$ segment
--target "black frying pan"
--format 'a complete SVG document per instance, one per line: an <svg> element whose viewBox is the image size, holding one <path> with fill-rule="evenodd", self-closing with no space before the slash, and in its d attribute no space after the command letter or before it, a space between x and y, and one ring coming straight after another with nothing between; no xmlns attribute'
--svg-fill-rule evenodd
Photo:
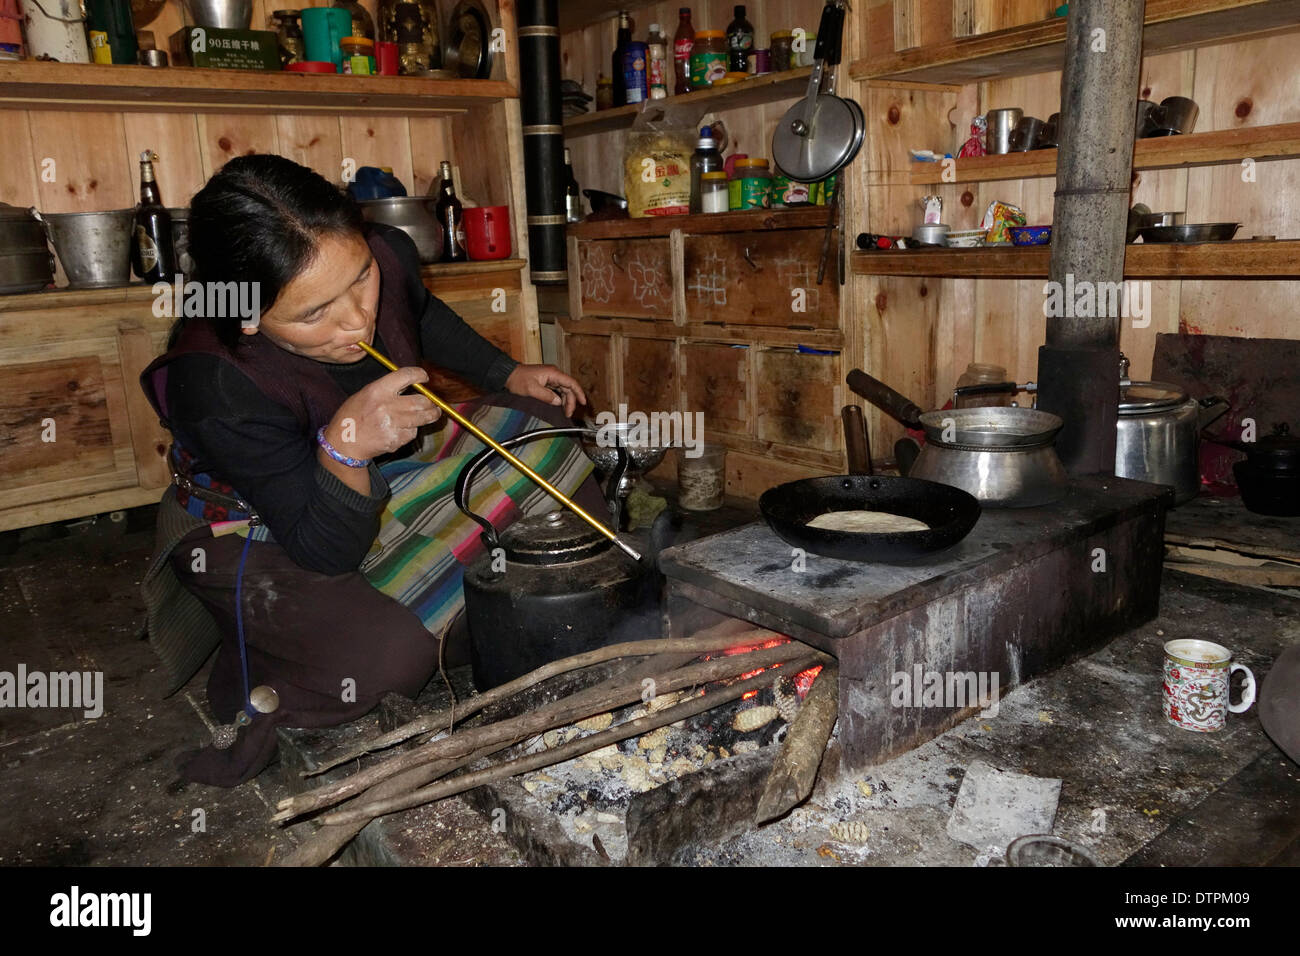
<svg viewBox="0 0 1300 956"><path fill-rule="evenodd" d="M953 546L970 532L982 512L977 499L961 489L921 479L881 476L853 475L823 477L790 482L772 488L760 495L760 509L769 526L785 541L812 553L850 560L895 563L919 559ZM930 526L930 530L879 534L843 532L807 527L808 521L824 513L847 510L867 510L884 511L921 520Z"/></svg>

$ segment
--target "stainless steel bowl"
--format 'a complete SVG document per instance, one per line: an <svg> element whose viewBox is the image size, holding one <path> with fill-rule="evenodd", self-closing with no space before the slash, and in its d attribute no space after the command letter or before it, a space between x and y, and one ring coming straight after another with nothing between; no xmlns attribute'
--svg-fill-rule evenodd
<svg viewBox="0 0 1300 956"><path fill-rule="evenodd" d="M962 409L945 409L922 413L920 420L928 440L963 445L997 447L1033 445L1051 441L1064 425L1063 420L1058 416L1037 409L1007 406L982 406Z"/></svg>
<svg viewBox="0 0 1300 956"><path fill-rule="evenodd" d="M411 197L407 196L359 201L363 216L367 221L384 223L401 229L415 242L421 262L425 264L437 262L441 259L443 248L443 233L434 213L435 199L430 197Z"/></svg>
<svg viewBox="0 0 1300 956"><path fill-rule="evenodd" d="M183 0L194 25L208 28L245 30L249 28L252 18L253 0Z"/></svg>
<svg viewBox="0 0 1300 956"><path fill-rule="evenodd" d="M947 224L924 224L916 226L911 237L918 242L940 246L944 246L950 229Z"/></svg>

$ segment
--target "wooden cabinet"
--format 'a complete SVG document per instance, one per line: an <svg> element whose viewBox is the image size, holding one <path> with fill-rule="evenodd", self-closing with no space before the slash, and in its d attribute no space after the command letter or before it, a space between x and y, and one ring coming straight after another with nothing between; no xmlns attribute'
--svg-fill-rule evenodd
<svg viewBox="0 0 1300 956"><path fill-rule="evenodd" d="M570 316L558 319L560 363L587 387L592 411L702 414L706 437L729 447L729 489L750 498L781 479L842 469L839 407L843 400L839 293L833 262L820 286L816 279L827 213L823 207L644 220L584 223L570 228ZM634 292L641 267L651 263L667 286L655 299L671 304L666 308L642 308Z"/></svg>
<svg viewBox="0 0 1300 956"><path fill-rule="evenodd" d="M488 13L505 34L505 55L497 54L490 79L477 80L342 76L42 62L0 62L0 134L6 149L0 168L0 201L55 213L125 208L135 204L139 152L148 146L160 153L156 174L166 204L181 207L229 158L254 152L282 154L338 183L361 165L390 166L414 196L428 192L443 159L453 162L458 190L466 205L509 205L516 259L426 267L425 282L481 334L522 361L540 361L536 297L524 257L528 244L514 3L488 1ZM164 344L170 320L153 317L151 290L139 285L121 289L0 296L0 531L154 502L170 478L163 455L169 442L138 386L138 375ZM180 26L179 4L167 4L150 27L161 43ZM456 377L439 372L432 379L448 400L468 399L476 390ZM253 25L262 26L271 10L268 0L253 0ZM42 438L52 420L54 441Z"/></svg>

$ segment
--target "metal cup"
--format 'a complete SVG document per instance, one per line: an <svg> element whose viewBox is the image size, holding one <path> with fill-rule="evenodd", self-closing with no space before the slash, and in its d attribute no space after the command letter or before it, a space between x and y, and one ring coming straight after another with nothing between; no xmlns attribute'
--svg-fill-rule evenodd
<svg viewBox="0 0 1300 956"><path fill-rule="evenodd" d="M1193 132L1199 113L1199 106L1190 97L1172 96L1162 100L1158 108L1149 114L1154 126L1153 135L1169 135L1188 134Z"/></svg>
<svg viewBox="0 0 1300 956"><path fill-rule="evenodd" d="M1060 113L1053 113L1044 125L1039 137L1038 148L1059 148L1060 122Z"/></svg>
<svg viewBox="0 0 1300 956"><path fill-rule="evenodd" d="M1038 147L1040 138L1045 124L1042 120L1031 116L1024 116L1016 125L1012 133L1011 142L1011 150L1016 151L1029 151Z"/></svg>
<svg viewBox="0 0 1300 956"><path fill-rule="evenodd" d="M1158 114L1160 108L1155 102L1148 100L1138 100L1135 121L1135 138L1146 138L1153 134L1154 128L1153 111Z"/></svg>
<svg viewBox="0 0 1300 956"><path fill-rule="evenodd" d="M1017 108L991 110L987 115L986 144L986 152L990 154L1005 154L1012 151L1012 133L1023 116L1023 111Z"/></svg>

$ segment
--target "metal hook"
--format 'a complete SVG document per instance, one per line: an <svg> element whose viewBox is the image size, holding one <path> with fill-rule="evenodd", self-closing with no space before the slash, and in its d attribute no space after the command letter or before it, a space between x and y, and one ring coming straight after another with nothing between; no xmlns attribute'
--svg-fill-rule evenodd
<svg viewBox="0 0 1300 956"><path fill-rule="evenodd" d="M611 260L613 265L621 271L627 272L625 268L619 261L618 252L611 252Z"/></svg>
<svg viewBox="0 0 1300 956"><path fill-rule="evenodd" d="M744 259L755 272L761 271L760 267L756 264L751 256L750 250L748 246L746 246L743 255Z"/></svg>

